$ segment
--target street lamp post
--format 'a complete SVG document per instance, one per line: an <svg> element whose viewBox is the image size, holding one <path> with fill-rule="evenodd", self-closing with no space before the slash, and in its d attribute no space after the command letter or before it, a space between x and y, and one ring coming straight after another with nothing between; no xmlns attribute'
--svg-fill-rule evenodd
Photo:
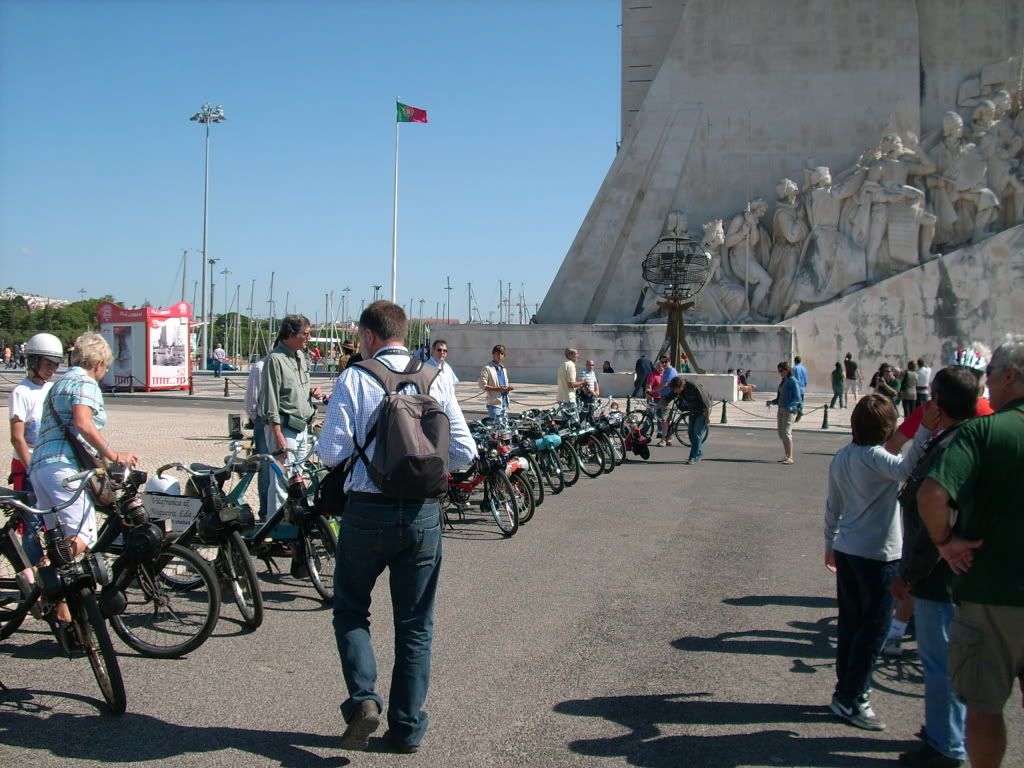
<svg viewBox="0 0 1024 768"><path fill-rule="evenodd" d="M208 103L204 103L200 111L193 115L190 120L205 125L205 156L204 189L203 233L202 246L202 275L200 283L202 288L201 313L203 320L201 347L202 355L199 368L206 369L209 351L209 340L206 319L206 274L207 252L209 167L209 156L210 136L209 129L210 123L221 123L226 119L221 104L212 109ZM211 291L211 312L212 310L212 289Z"/></svg>

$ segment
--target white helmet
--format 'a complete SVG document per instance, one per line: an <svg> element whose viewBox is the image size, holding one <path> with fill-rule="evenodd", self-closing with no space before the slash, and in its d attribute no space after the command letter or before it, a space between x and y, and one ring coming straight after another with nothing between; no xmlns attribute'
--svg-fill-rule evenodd
<svg viewBox="0 0 1024 768"><path fill-rule="evenodd" d="M979 342L974 342L970 347L962 348L958 348L952 356L950 364L956 366L963 366L982 373L988 365L988 356L989 352L987 347Z"/></svg>
<svg viewBox="0 0 1024 768"><path fill-rule="evenodd" d="M63 361L64 352L62 344L56 336L48 333L38 333L30 338L26 344L26 357L38 356L59 364Z"/></svg>
<svg viewBox="0 0 1024 768"><path fill-rule="evenodd" d="M152 476L147 479L144 488L144 493L155 493L179 496L181 495L181 489L179 481L173 477L168 477Z"/></svg>

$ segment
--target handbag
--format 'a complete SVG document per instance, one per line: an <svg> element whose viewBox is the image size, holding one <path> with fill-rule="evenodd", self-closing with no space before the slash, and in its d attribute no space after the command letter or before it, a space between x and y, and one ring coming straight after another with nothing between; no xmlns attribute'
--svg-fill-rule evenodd
<svg viewBox="0 0 1024 768"><path fill-rule="evenodd" d="M107 462L86 447L77 431L62 421L49 395L47 395L47 403L54 418L63 431L81 470L97 468L106 470ZM86 489L94 504L99 507L112 507L116 501L116 493L109 477L105 474L95 475L88 480Z"/></svg>
<svg viewBox="0 0 1024 768"><path fill-rule="evenodd" d="M348 494L344 488L346 482L353 468L354 458L350 456L331 469L319 482L314 499L313 510L324 517L341 517L348 499Z"/></svg>

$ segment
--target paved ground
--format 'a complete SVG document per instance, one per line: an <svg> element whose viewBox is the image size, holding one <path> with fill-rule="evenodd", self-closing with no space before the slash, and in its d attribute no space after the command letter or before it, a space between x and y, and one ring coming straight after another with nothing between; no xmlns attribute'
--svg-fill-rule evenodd
<svg viewBox="0 0 1024 768"><path fill-rule="evenodd" d="M821 563L821 517L828 460L849 437L813 429L797 436L797 465L779 466L779 443L771 431L713 425L705 462L687 467L683 448L657 449L650 463L630 464L546 500L531 523L507 541L482 517L447 533L438 611L428 738L416 757L339 751L341 683L329 616L310 588L289 578L264 578L268 607L264 626L246 634L229 605L210 641L184 660L160 661L141 658L121 646L129 712L117 719L104 714L86 662L54 659L55 645L35 622L0 647L0 678L11 690L0 693L0 763L48 766L114 764L190 766L281 765L579 766L596 764L646 766L892 766L895 753L912 745L922 717L921 674L915 658L885 663L876 672L874 702L890 729L882 734L865 733L834 719L826 708L833 682L834 584ZM149 468L169 459L215 460L225 453L226 404L111 398L109 436L114 447L138 450ZM376 592L374 635L384 691L389 681L392 639L386 586ZM1006 766L1024 764L1024 719L1016 699L1008 709L1012 739Z"/></svg>

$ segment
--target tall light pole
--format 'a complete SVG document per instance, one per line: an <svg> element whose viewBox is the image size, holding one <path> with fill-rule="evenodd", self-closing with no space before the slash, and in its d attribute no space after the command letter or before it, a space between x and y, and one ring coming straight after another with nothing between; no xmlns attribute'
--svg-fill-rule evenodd
<svg viewBox="0 0 1024 768"><path fill-rule="evenodd" d="M374 303L379 299L380 290L383 286L379 284L375 284L371 287L373 287L374 291Z"/></svg>
<svg viewBox="0 0 1024 768"><path fill-rule="evenodd" d="M224 275L224 299L225 312L224 314L225 352L228 348L228 315L230 311L230 308L228 296L228 281L227 277L232 272L225 267L220 273L220 274Z"/></svg>
<svg viewBox="0 0 1024 768"><path fill-rule="evenodd" d="M206 369L209 352L209 340L206 322L206 273L207 251L209 168L209 152L210 138L209 127L211 123L221 123L226 119L221 104L212 109L208 103L204 103L200 111L193 115L190 120L205 125L205 157L204 190L203 232L202 249L202 275L200 283L202 287L201 312L204 323L202 330L202 339L201 343L202 353L200 369ZM212 304L212 289L211 291L211 306Z"/></svg>
<svg viewBox="0 0 1024 768"><path fill-rule="evenodd" d="M209 265L210 273L209 302L209 310L208 325L210 333L209 340L212 349L214 328L215 314L214 296L215 290L215 278L214 265L220 260L212 257L207 260Z"/></svg>

